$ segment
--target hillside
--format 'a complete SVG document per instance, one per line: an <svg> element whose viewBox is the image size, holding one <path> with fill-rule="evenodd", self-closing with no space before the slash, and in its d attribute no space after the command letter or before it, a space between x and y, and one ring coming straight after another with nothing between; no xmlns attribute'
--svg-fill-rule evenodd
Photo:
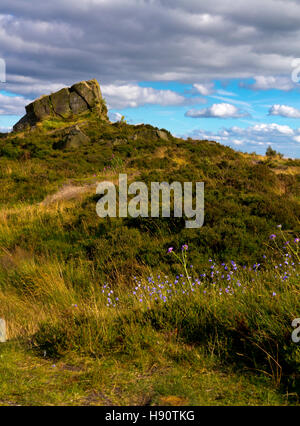
<svg viewBox="0 0 300 426"><path fill-rule="evenodd" d="M169 403L160 398L174 395L184 404L216 404L219 392L223 403L226 398L220 388L211 399L194 394L193 380L205 387L229 386L227 403L234 403L234 387L238 381L241 388L241 403L262 404L267 391L271 404L296 403L299 389L299 347L290 342L291 321L299 316L299 251L297 239L300 232L300 160L244 154L212 141L175 138L169 131L146 124L130 125L124 121L110 123L106 116L105 101L101 102L101 115L98 107L84 108L77 113L49 115L25 127L17 127L15 132L0 135L0 173L2 190L0 196L0 317L7 319L11 350L17 343L21 357L41 356L67 364L70 354L96 359L106 363L117 362L124 381L126 362L133 361L130 381L139 374L143 376L144 400L135 400L132 393L111 395L106 382L109 402L126 404L145 403L161 404ZM119 173L127 173L129 181L156 182L205 182L205 223L201 229L186 229L183 218L99 218L96 213L96 183L107 180L117 183ZM133 295L135 286L140 291L141 283L172 283L176 280L204 284L193 300L190 289L188 301L176 298L163 305L142 293L139 298L147 302L142 307ZM197 376L185 383L177 376L174 387L161 383L161 391L153 388L157 374L165 368L170 369L169 381L177 368L183 369L192 364ZM243 292L235 294L224 277L218 281L210 275L212 266L220 271L232 270L234 285L242 284ZM167 251L171 246L175 253L181 253L184 244L188 245L188 257L183 261L193 277L185 275L180 258ZM194 356L202 360L204 370L218 371L204 385ZM110 314L117 299L123 300L116 313ZM107 399L98 397L95 403L108 404ZM239 371L243 371L243 385L239 381ZM282 267L285 254L290 262ZM288 391L295 396L284 399ZM22 395L21 403L30 403ZM162 355L160 340L165 343ZM273 268L280 264L280 273ZM0 397L5 402L9 394ZM254 392L253 401L248 392ZM207 291L211 296L204 300ZM93 387L97 386L93 375Z"/></svg>
<svg viewBox="0 0 300 426"><path fill-rule="evenodd" d="M72 221L56 240L56 254L70 250L70 255L86 256L88 252L94 252L93 260L101 262L99 258L113 255L114 246L109 241L120 232L124 240L124 247L117 247L119 255L133 267L136 263L136 257L151 267L158 265L161 254L170 245L180 247L183 242L188 241L195 254L195 266L201 259L213 256L224 260L233 258L251 262L264 255L265 248L262 244L280 223L287 230L299 233L300 171L300 160L271 159L242 154L212 141L183 140L174 137L168 132L145 125L135 126L119 122L112 124L102 121L89 112L78 117L76 122L69 119L45 121L35 129L25 133L13 133L1 139L0 146L2 192L0 198L2 209L11 209L15 206L24 206L36 205L66 186L83 186L90 189L77 202L72 215ZM117 179L120 172L128 174L129 179L147 182L178 181L205 182L205 227L195 231L186 231L183 220L144 219L100 220L95 214L95 193L96 183L109 179ZM77 148L58 148L66 132L76 124L88 138ZM89 224L89 242L85 241L83 249L80 237L81 228L85 222ZM101 241L108 240L107 253L97 249L100 234ZM51 244L47 236L39 244L40 249ZM134 253L128 254L132 249L130 241L132 237L136 239ZM24 241L28 248L32 241ZM110 266L106 265L105 273L109 272Z"/></svg>

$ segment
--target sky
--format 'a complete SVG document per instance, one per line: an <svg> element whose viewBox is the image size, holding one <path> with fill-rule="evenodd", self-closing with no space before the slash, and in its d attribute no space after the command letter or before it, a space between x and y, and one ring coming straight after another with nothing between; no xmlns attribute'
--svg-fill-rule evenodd
<svg viewBox="0 0 300 426"><path fill-rule="evenodd" d="M188 0L54 0L47 2L28 0L1 0L0 7L0 132L9 131L25 112L24 108L29 102L43 94L48 94L79 81L95 78L99 81L102 93L108 104L110 120L119 120L123 115L130 124L147 123L169 130L177 137L214 140L240 151L264 154L268 146L290 158L300 158L300 49L300 1L296 0Z"/></svg>

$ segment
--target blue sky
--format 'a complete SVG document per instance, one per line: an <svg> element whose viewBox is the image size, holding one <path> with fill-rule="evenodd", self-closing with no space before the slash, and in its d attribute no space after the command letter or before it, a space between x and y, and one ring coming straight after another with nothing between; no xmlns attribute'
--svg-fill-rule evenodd
<svg viewBox="0 0 300 426"><path fill-rule="evenodd" d="M50 93L78 81L97 78L108 105L111 119L118 120L122 115L130 124L147 123L170 130L175 136L214 140L238 150L263 154L269 145L288 157L300 158L300 77L300 61L298 57L300 33L300 4L292 0L237 1L221 0L210 2L202 0L122 0L53 0L49 3L32 1L0 0L0 58L6 62L6 82L0 82L0 131L9 131L24 113L24 105L43 94Z"/></svg>
<svg viewBox="0 0 300 426"><path fill-rule="evenodd" d="M140 82L138 86L167 91L170 90L184 97L183 105L165 106L149 104L135 108L131 107L110 110L111 118L115 120L119 118L118 114L122 115L132 124L147 122L159 127L166 128L179 137L208 138L230 146L237 150L264 154L269 145L289 157L300 157L300 145L296 138L300 133L299 126L300 111L298 118L292 118L286 112L279 110L283 115L274 115L271 110L274 105L289 106L297 110L299 109L299 86L289 90L270 89L266 90L256 90L252 87L255 83L254 79L235 79L227 82L213 81L207 83L210 93L206 95L200 94L193 85L176 82ZM219 115L214 116L192 117L187 116L188 112L192 110L202 111L209 108L215 104L225 104L232 105L241 111L241 117L223 117ZM229 137L223 134L229 130Z"/></svg>

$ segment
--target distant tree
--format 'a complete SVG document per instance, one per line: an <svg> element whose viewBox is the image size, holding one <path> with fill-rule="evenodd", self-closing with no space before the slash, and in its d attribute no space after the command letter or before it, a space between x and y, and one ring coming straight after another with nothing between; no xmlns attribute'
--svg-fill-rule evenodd
<svg viewBox="0 0 300 426"><path fill-rule="evenodd" d="M273 147L269 146L268 147L266 151L266 156L269 157L275 157L277 156L281 158L284 156L282 153L280 153L273 149L271 148Z"/></svg>
<svg viewBox="0 0 300 426"><path fill-rule="evenodd" d="M275 155L277 154L276 150L272 149L271 145L270 147L269 145L266 151L266 156L271 157L277 156Z"/></svg>

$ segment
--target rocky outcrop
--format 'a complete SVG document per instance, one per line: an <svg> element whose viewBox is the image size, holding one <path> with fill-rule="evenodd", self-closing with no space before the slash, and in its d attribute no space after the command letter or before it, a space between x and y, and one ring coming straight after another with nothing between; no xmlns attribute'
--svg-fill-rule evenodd
<svg viewBox="0 0 300 426"><path fill-rule="evenodd" d="M169 140L168 134L166 132L162 130L158 130L156 133L157 137L164 140Z"/></svg>
<svg viewBox="0 0 300 426"><path fill-rule="evenodd" d="M108 122L107 109L97 80L94 79L89 81L83 81L75 84L69 88L64 88L52 94L43 96L26 106L26 115L14 126L13 130L16 132L25 130L44 120L54 118L67 118L71 116L76 115L88 110L93 111L98 114L100 118Z"/></svg>
<svg viewBox="0 0 300 426"><path fill-rule="evenodd" d="M53 144L53 148L56 149L74 149L78 148L82 145L89 142L90 140L80 128L77 124L68 128L66 128L61 131L57 131L56 133L59 137L59 141Z"/></svg>

